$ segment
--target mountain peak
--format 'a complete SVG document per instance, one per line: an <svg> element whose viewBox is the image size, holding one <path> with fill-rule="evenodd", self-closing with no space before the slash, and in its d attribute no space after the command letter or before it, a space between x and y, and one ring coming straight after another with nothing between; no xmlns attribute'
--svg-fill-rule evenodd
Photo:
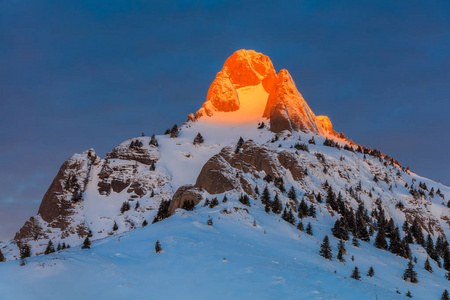
<svg viewBox="0 0 450 300"><path fill-rule="evenodd" d="M196 119L202 118L205 122L224 123L249 123L266 119L270 119L270 127L273 132L279 132L285 130L310 132L318 134L323 134L328 131L323 128L322 122L318 120L301 95L288 71L283 69L277 74L269 57L253 50L246 50L242 49L233 53L226 61L222 69L216 76L209 89L206 101L195 115Z"/></svg>

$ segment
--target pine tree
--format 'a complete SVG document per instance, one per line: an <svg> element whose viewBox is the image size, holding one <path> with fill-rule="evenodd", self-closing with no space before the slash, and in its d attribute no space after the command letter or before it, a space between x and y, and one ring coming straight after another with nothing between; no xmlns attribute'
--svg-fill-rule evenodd
<svg viewBox="0 0 450 300"><path fill-rule="evenodd" d="M158 142L154 134L153 134L149 143L149 145L154 145L152 146L158 147Z"/></svg>
<svg viewBox="0 0 450 300"><path fill-rule="evenodd" d="M61 251L62 249L61 244L59 241L56 249L57 251Z"/></svg>
<svg viewBox="0 0 450 300"><path fill-rule="evenodd" d="M44 254L47 254L45 255L55 252L55 250L53 242L50 239L45 250Z"/></svg>
<svg viewBox="0 0 450 300"><path fill-rule="evenodd" d="M267 186L265 186L265 187L262 194L261 199L261 201L266 207L268 204L269 208L271 204L271 199L269 191Z"/></svg>
<svg viewBox="0 0 450 300"><path fill-rule="evenodd" d="M299 205L298 210L298 217L301 219L308 216L309 210L308 206L304 200L305 199L302 199Z"/></svg>
<svg viewBox="0 0 450 300"><path fill-rule="evenodd" d="M2 252L0 248L0 262L4 262L6 260L3 253Z"/></svg>
<svg viewBox="0 0 450 300"><path fill-rule="evenodd" d="M242 137L240 137L237 144L235 151L235 153L238 153L242 147L244 143L244 141Z"/></svg>
<svg viewBox="0 0 450 300"><path fill-rule="evenodd" d="M272 204L272 211L276 214L280 214L282 212L283 208L281 201L279 199L278 193L275 194L274 200Z"/></svg>
<svg viewBox="0 0 450 300"><path fill-rule="evenodd" d="M125 212L130 210L130 205L128 201L127 201L123 202L123 203L120 210L122 214Z"/></svg>
<svg viewBox="0 0 450 300"><path fill-rule="evenodd" d="M259 190L258 185L256 185L254 191L256 195L260 195L260 194Z"/></svg>
<svg viewBox="0 0 450 300"><path fill-rule="evenodd" d="M289 223L292 223L290 224L295 225L295 218L293 214L291 208L287 209L287 207L286 206L282 214L282 219Z"/></svg>
<svg viewBox="0 0 450 300"><path fill-rule="evenodd" d="M213 226L213 219L211 218L207 220L207 225L209 226Z"/></svg>
<svg viewBox="0 0 450 300"><path fill-rule="evenodd" d="M342 262L345 262L344 256L346 253L347 252L345 248L345 244L343 240L341 239L338 244L338 250L337 259Z"/></svg>
<svg viewBox="0 0 450 300"><path fill-rule="evenodd" d="M427 253L433 260L437 260L439 258L437 257L435 249L433 239L432 239L430 234L428 234L427 237L425 244L425 248Z"/></svg>
<svg viewBox="0 0 450 300"><path fill-rule="evenodd" d="M333 228L332 229L332 233L336 238L345 240L349 240L349 238L348 227L344 218L343 218L336 220L336 221Z"/></svg>
<svg viewBox="0 0 450 300"><path fill-rule="evenodd" d="M405 293L406 297L412 298L413 297L410 291L408 290L406 294Z"/></svg>
<svg viewBox="0 0 450 300"><path fill-rule="evenodd" d="M118 230L118 226L116 222L115 221L112 229L113 231L117 231Z"/></svg>
<svg viewBox="0 0 450 300"><path fill-rule="evenodd" d="M306 228L306 232L307 234L312 236L313 234L311 223L309 222Z"/></svg>
<svg viewBox="0 0 450 300"><path fill-rule="evenodd" d="M372 277L374 276L374 270L372 266L371 266L368 271L367 276Z"/></svg>
<svg viewBox="0 0 450 300"><path fill-rule="evenodd" d="M296 192L293 186L292 185L288 193L289 200L290 199L294 201L298 200L297 199Z"/></svg>
<svg viewBox="0 0 450 300"><path fill-rule="evenodd" d="M139 201L137 201L135 206L135 210L138 210L140 206L140 205Z"/></svg>
<svg viewBox="0 0 450 300"><path fill-rule="evenodd" d="M446 290L445 289L441 297L441 300L450 300L449 294L450 293Z"/></svg>
<svg viewBox="0 0 450 300"><path fill-rule="evenodd" d="M86 237L81 248L84 249L90 249L91 243L88 237Z"/></svg>
<svg viewBox="0 0 450 300"><path fill-rule="evenodd" d="M155 245L155 251L156 253L160 253L162 252L162 248L160 243L158 239Z"/></svg>
<svg viewBox="0 0 450 300"><path fill-rule="evenodd" d="M31 256L31 247L27 244L23 245L20 249L20 258L23 259L27 258Z"/></svg>
<svg viewBox="0 0 450 300"><path fill-rule="evenodd" d="M321 245L321 247L319 253L321 256L327 259L332 260L332 249L330 245L328 236L326 234Z"/></svg>
<svg viewBox="0 0 450 300"><path fill-rule="evenodd" d="M410 229L411 231L412 236L413 236L417 243L418 244L424 246L425 244L425 242L421 226L420 226L417 218L416 217Z"/></svg>
<svg viewBox="0 0 450 300"><path fill-rule="evenodd" d="M388 245L385 237L385 233L383 228L380 228L375 239L374 246L380 249L384 249L384 250L388 249Z"/></svg>
<svg viewBox="0 0 450 300"><path fill-rule="evenodd" d="M193 142L194 145L201 144L204 142L204 138L203 137L200 133L198 133Z"/></svg>
<svg viewBox="0 0 450 300"><path fill-rule="evenodd" d="M222 203L226 203L228 200L226 193L223 198Z"/></svg>
<svg viewBox="0 0 450 300"><path fill-rule="evenodd" d="M433 273L433 270L429 261L428 256L424 264L424 269L431 273Z"/></svg>
<svg viewBox="0 0 450 300"><path fill-rule="evenodd" d="M417 274L414 270L414 266L411 260L410 262L409 260L407 270L406 268L403 275L403 279L406 281L410 281L412 283L418 283Z"/></svg>
<svg viewBox="0 0 450 300"><path fill-rule="evenodd" d="M353 236L352 241L352 245L356 247L360 247L360 245L359 241L357 237Z"/></svg>
<svg viewBox="0 0 450 300"><path fill-rule="evenodd" d="M359 280L361 279L360 273L358 269L359 268L355 266L355 267L350 277L354 279Z"/></svg>
<svg viewBox="0 0 450 300"><path fill-rule="evenodd" d="M407 237L404 237L401 242L401 243L400 247L401 251L399 255L402 257L406 258L410 258L411 254L411 249L410 251L409 243L407 241Z"/></svg>
<svg viewBox="0 0 450 300"><path fill-rule="evenodd" d="M164 201L166 200L163 200L160 205L156 216L155 217L152 223L155 223L160 221L170 216L169 209L170 204L170 200Z"/></svg>
<svg viewBox="0 0 450 300"><path fill-rule="evenodd" d="M317 217L316 216L316 210L313 204L312 204L309 206L308 215L309 216L313 218Z"/></svg>
<svg viewBox="0 0 450 300"><path fill-rule="evenodd" d="M209 207L209 208L213 208L219 205L219 201L218 201L217 197L214 197L211 201ZM248 195L247 198L248 200Z"/></svg>
<svg viewBox="0 0 450 300"><path fill-rule="evenodd" d="M300 220L297 226L297 229L303 232L304 230L304 226L301 220Z"/></svg>
<svg viewBox="0 0 450 300"><path fill-rule="evenodd" d="M400 237L399 229L400 228L396 227L395 228L390 235L390 240L389 251L394 254L397 255L401 256L402 252L401 242Z"/></svg>
<svg viewBox="0 0 450 300"><path fill-rule="evenodd" d="M144 227L148 225L148 224L147 220L144 220L142 224L142 227Z"/></svg>
<svg viewBox="0 0 450 300"><path fill-rule="evenodd" d="M170 136L171 138L175 138L178 137L179 130L177 124L174 124L171 130L170 131Z"/></svg>

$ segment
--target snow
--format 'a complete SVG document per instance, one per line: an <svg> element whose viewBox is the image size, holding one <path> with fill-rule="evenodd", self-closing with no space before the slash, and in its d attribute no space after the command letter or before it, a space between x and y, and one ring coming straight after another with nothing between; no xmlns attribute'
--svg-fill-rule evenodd
<svg viewBox="0 0 450 300"><path fill-rule="evenodd" d="M306 143L313 135L295 132L291 135L280 135L279 140L272 144L274 134L266 129L257 129L258 123L266 120L254 115L252 120L243 124L214 122L222 115L218 113L211 118L202 118L197 122L184 124L177 139L167 135L157 136L159 144L156 171L150 171L148 165L120 159L109 159L109 165L124 168L123 175L146 182L154 188L155 198L148 194L138 199L142 208L135 211L133 200L131 210L121 215L119 206L131 196L125 191L101 196L98 191L98 175L102 167L101 163L91 169L83 200L73 218L77 222L85 222L93 232L92 250L82 250L78 247L84 238L73 235L61 240L72 245L71 249L48 255L28 258L26 266L20 267L17 259L17 247L13 244L2 244L2 250L9 261L0 264L0 296L6 299L196 299L250 299L404 299L406 291L410 290L415 299L439 299L444 289L449 289L449 283L444 277L444 272L432 259L433 275L422 269L427 256L422 248L411 244L411 249L418 260L415 269L418 273L419 284L406 283L401 278L408 260L375 248L372 239L370 243L362 242L359 249L347 242L346 262L328 261L317 254L324 234L328 234L336 258L338 241L331 235L331 229L338 216L331 216L325 204L315 203L318 218L303 219L304 226L311 222L315 236L305 234L272 213L266 214L260 200L252 200L250 209L237 202L239 191L227 194L229 202L212 209L198 205L193 212L178 210L177 214L163 221L140 228L144 219L151 223L161 200L170 198L180 185L194 184L203 164L225 146L235 146L240 136L246 140L250 139L275 151L296 151L292 146L296 143ZM336 193L341 192L352 207L356 208L358 204L345 190L362 182L361 200L370 212L375 208L375 200L380 196L387 218L392 217L400 227L406 215L395 207L398 201L403 202L406 208L416 210L425 220L435 220L446 236L450 237L450 228L444 218L450 218L450 211L445 205L450 197L450 189L438 183L401 170L396 166L386 166L377 159L370 156L323 146L324 137L314 135L317 145L308 145L310 152L297 151L302 166L308 169L308 174L303 181L296 182L288 171L284 178L287 191L293 185L299 198L313 191L325 194L322 184L327 180ZM417 188L420 181L425 182L429 188L440 189L445 197L445 203L437 194L432 198L413 200L404 184L413 185ZM242 109L255 103L250 100L264 96L260 85L238 90ZM44 249L48 240L30 241L33 255ZM261 191L268 184L260 178L247 175ZM355 265L359 268L363 280L357 281L349 277ZM328 174L324 174L323 165L316 157L315 152L322 153L328 166ZM193 141L198 132L206 139L203 144L193 145ZM156 240L160 240L164 251L158 254L153 251ZM54 231L50 236L56 244L60 239L60 232ZM371 265L375 270L375 277L364 276ZM115 236L111 230L114 220L120 226ZM149 137L139 137L147 150ZM206 219L213 218L214 226L206 226ZM273 197L277 189L269 183L270 192ZM286 195L279 194L284 205L288 200ZM378 183L372 181L375 173L381 179ZM390 184L381 181L387 173ZM226 207L232 214L220 213ZM120 145L127 148L131 139ZM70 159L85 159L83 154ZM206 196L213 197L224 198L222 194ZM252 227L255 219L258 226Z"/></svg>

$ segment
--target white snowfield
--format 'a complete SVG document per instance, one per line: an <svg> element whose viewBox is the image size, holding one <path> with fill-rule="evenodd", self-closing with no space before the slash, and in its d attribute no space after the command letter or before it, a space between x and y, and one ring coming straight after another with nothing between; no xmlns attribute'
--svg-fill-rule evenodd
<svg viewBox="0 0 450 300"><path fill-rule="evenodd" d="M412 256L418 258L415 267L419 282L415 284L403 281L402 276L408 260L374 247L374 234L369 242L360 241L360 248L352 246L351 241L346 242L345 264L336 260L338 240L332 236L331 229L339 216L330 212L326 203L312 202L305 197L306 203L315 205L318 217L302 219L305 228L310 221L314 236L308 235L282 219L280 215L265 213L264 206L259 199L251 199L249 208L238 201L241 191L227 192L228 203L221 203L225 194L204 196L209 198L218 197L220 205L214 208L203 207L204 200L191 211L178 209L176 214L158 223L151 224L160 202L170 198L179 186L196 183L197 177L206 161L226 146L235 146L239 138L250 139L275 151L293 151L309 174L301 181L295 181L288 170L284 176L286 191L293 186L300 201L306 193L321 193L324 199L326 194L323 184L327 180L336 193L341 192L348 206L357 209L358 203L346 190L351 187L355 188L361 180L362 191L358 194L370 214L376 207L375 200L380 197L387 219L392 218L400 228L405 220L405 213L394 206L401 201L405 210L415 211L431 226L433 241L440 234L450 238L450 210L446 205L450 198L450 188L383 162L371 156L324 146L325 137L315 136L316 145L308 145L309 153L291 148L297 143L307 144L312 135L303 133L283 134L272 144L273 134L267 128L258 129L258 123L266 120L255 117L253 121L245 124L217 122L213 119L203 118L197 122L184 124L177 138L171 138L167 135L157 136L160 159L155 165L156 171L150 171L149 166L137 162L114 159L109 163L136 169L132 173L154 189L154 198L149 193L138 199L141 207L135 211L136 199L132 203L131 210L121 214L120 207L129 198L125 191L100 196L97 184L101 165L93 167L74 222L85 222L93 233L91 249L82 250L80 246L84 238L74 235L61 239L57 231L51 233L53 243L65 242L73 247L56 253L27 257L25 266L19 266L18 252L11 243L4 244L2 250L8 260L0 265L0 299L406 299L405 294L410 291L415 299L439 299L444 289L450 290L450 282L444 278L446 272L430 259L434 272L430 273L423 268L427 255L421 246L411 243ZM277 191L284 207L288 200L287 193L281 193L274 185L263 180L264 172L260 172L260 176L246 175L261 193L267 184L272 198ZM404 184L418 188L419 181L443 193L444 199L436 194L415 201ZM329 236L334 259L330 262L319 255L320 245L325 234ZM33 255L44 250L48 241L30 241ZM323 165L316 157L315 152L323 154L329 168L325 174ZM355 266L360 269L362 280L349 278ZM125 147L133 140L141 140L147 148L150 137L139 137L122 143ZM203 144L193 146L193 139L200 132L205 140ZM155 253L154 247L157 240L161 242L163 253ZM371 265L376 273L372 278L365 275ZM246 101L244 90L239 93L241 101ZM115 233L111 229L115 221L119 228ZM205 224L212 217L213 227ZM144 219L150 224L141 228ZM375 173L379 179L378 183L373 181ZM386 176L390 184L383 181Z"/></svg>

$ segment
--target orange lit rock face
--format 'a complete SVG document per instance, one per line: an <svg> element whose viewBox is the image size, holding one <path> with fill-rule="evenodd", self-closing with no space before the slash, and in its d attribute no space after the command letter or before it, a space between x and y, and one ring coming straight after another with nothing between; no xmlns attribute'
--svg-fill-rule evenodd
<svg viewBox="0 0 450 300"><path fill-rule="evenodd" d="M299 131L318 133L323 133L322 125L318 122L316 122L316 117L309 107L306 102L298 91L288 71L284 69L279 72L277 80L277 85L273 92L269 96L263 116L267 118L271 118L271 110L273 106L280 102L284 104L294 130Z"/></svg>
<svg viewBox="0 0 450 300"><path fill-rule="evenodd" d="M261 121L261 117L270 119L270 130L277 133L285 130L310 132L318 134L333 133L331 122L327 117L323 116L317 118L311 110L297 89L295 84L288 71L283 69L277 74L269 57L252 50L238 50L226 60L222 69L216 76L208 92L207 99L200 110L195 114L196 119L203 117L214 117L207 120L209 121L222 124L233 123L252 123L256 121Z"/></svg>
<svg viewBox="0 0 450 300"><path fill-rule="evenodd" d="M260 53L258 53L252 50L238 50L226 60L223 69L229 76L231 81L236 88L257 85L262 82L267 93L271 92L275 85L277 76L270 58Z"/></svg>
<svg viewBox="0 0 450 300"><path fill-rule="evenodd" d="M205 116L212 116L214 111L223 112L232 112L241 109L241 104L236 89L262 84L265 91L269 94L274 88L276 84L276 73L270 60L267 56L252 50L239 50L227 59L221 71L217 74L215 79L211 85L207 95L207 99L200 110L196 114L196 119ZM266 101L266 99L255 99L255 101Z"/></svg>
<svg viewBox="0 0 450 300"><path fill-rule="evenodd" d="M316 118L320 123L324 129L325 130L330 133L333 133L334 135L334 130L333 130L331 121L330 121L329 117L325 116L317 116Z"/></svg>

